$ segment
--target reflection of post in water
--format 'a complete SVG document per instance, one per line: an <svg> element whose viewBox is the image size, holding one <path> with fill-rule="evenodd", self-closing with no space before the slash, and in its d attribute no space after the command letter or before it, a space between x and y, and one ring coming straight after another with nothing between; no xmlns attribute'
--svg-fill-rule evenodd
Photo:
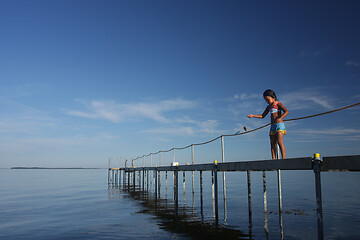
<svg viewBox="0 0 360 240"><path fill-rule="evenodd" d="M251 240L252 237L252 213L251 196L251 185L250 172L251 171L247 170L247 175L248 191L248 202L249 218L249 234Z"/></svg>
<svg viewBox="0 0 360 240"><path fill-rule="evenodd" d="M175 238L180 238L184 236L196 239L248 239L248 235L244 234L240 231L232 228L221 225L215 225L203 220L202 221L195 217L194 217L193 213L189 213L190 209L184 208L179 208L176 201L172 204L167 205L168 199L155 199L154 195L148 195L146 191L141 191L141 188L136 188L136 192L132 190L133 188L126 190L127 194L121 194L123 189L116 187L113 185L109 185L109 199L122 198L130 198L139 201L139 204L143 206L143 211L138 212L141 214L145 212L156 216L157 222L160 224L161 228L171 232ZM178 171L176 168L174 178L175 180L174 185L179 186ZM213 175L216 179L216 174Z"/></svg>
<svg viewBox="0 0 360 240"><path fill-rule="evenodd" d="M283 223L282 216L282 212L279 212L279 220L280 232L281 240L285 239L284 238Z"/></svg>
<svg viewBox="0 0 360 240"><path fill-rule="evenodd" d="M227 200L226 193L224 195L224 224L227 224ZM225 175L223 177L223 188L225 192L226 192L226 184ZM223 174L225 174L225 173L224 171Z"/></svg>
<svg viewBox="0 0 360 240"><path fill-rule="evenodd" d="M227 199L226 194L225 192L224 194L224 224L227 224ZM223 179L224 185L223 183L224 190L226 193L226 183L225 176L225 172L223 172L224 176L223 175Z"/></svg>
<svg viewBox="0 0 360 240"><path fill-rule="evenodd" d="M264 212L267 212L267 200L266 185L266 174L264 170L263 173L263 190L264 206Z"/></svg>
<svg viewBox="0 0 360 240"><path fill-rule="evenodd" d="M264 227L266 238L267 240L269 237L268 222L267 212L264 212L264 220L265 218L264 223Z"/></svg>

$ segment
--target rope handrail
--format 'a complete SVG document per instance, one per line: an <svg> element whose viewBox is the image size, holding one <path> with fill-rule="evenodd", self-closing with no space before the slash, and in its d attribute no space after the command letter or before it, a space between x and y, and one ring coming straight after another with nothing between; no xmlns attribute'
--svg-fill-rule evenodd
<svg viewBox="0 0 360 240"><path fill-rule="evenodd" d="M168 150L161 150L155 153L151 153L147 155L140 156L134 159L135 160L140 159L138 158L146 157L152 155L150 154L155 155L161 152L166 153L164 152L169 152L176 149L177 150L182 150L188 148L192 146L198 146L207 144L217 140L223 137L228 137L242 135L254 132L271 125L271 123L269 123L254 129L239 133L231 134L224 134L205 142L192 144L189 145L184 147L175 147ZM305 119L311 118L336 112L343 110L360 105L360 101L356 103L343 107L339 108L329 111L325 112L297 118L288 119L282 120L285 122L295 121Z"/></svg>

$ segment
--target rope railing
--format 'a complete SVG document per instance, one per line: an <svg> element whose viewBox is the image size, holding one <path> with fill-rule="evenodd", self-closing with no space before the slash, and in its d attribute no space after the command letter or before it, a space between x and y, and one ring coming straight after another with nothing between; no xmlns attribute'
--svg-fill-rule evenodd
<svg viewBox="0 0 360 240"><path fill-rule="evenodd" d="M155 155L159 153L164 153L169 152L175 150L183 150L188 148L192 146L198 146L207 144L215 141L223 137L229 137L247 134L257 131L270 125L272 123L268 123L257 128L250 130L245 130L245 132L238 133L232 134L224 134L205 142L191 144L184 147L174 147L168 150L158 150L160 151L154 153L150 153L147 155L139 156L134 159L135 160L136 160L143 157L147 157L151 155ZM307 116L289 119L285 119L282 121L287 122L301 120L320 116L336 112L350 108L360 105L360 102L359 102L349 105L329 111L321 113L311 115Z"/></svg>

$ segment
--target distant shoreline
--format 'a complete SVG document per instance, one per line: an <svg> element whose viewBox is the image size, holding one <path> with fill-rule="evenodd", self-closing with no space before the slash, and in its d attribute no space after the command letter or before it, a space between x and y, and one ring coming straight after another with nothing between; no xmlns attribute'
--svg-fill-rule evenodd
<svg viewBox="0 0 360 240"><path fill-rule="evenodd" d="M82 168L78 167L64 168L59 168L43 167L11 167L11 169L60 169L62 170L67 169L65 170L74 169L102 169L100 168Z"/></svg>

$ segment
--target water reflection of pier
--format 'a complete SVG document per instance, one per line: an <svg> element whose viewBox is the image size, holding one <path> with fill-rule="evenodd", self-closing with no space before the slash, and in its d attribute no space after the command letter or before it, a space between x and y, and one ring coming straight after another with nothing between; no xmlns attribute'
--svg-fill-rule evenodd
<svg viewBox="0 0 360 240"><path fill-rule="evenodd" d="M192 238L193 239L249 239L248 235L239 230L234 229L226 225L216 224L212 221L205 221L203 217L199 218L194 209L189 207L176 205L174 201L164 198L159 198L154 192L145 190L142 187L138 181L135 187L132 183L119 184L119 182L109 185L109 197L113 199L125 195L120 195L123 193L127 193L124 198L129 198L137 201L142 206L142 210L137 213L144 213L153 215L158 221L161 228L172 233L176 234L176 238L183 236Z"/></svg>
<svg viewBox="0 0 360 240"><path fill-rule="evenodd" d="M175 220L169 224L175 226L175 232L180 232L178 223L188 223L190 219L196 219L194 208L195 201L194 190L194 173L192 180L192 208L186 208L185 203L185 173L199 171L200 180L200 214L203 218L203 171L211 171L212 189L213 213L214 220L212 224L197 220L190 226L196 226L197 231L203 231L204 226L210 226L207 230L217 237L219 233L231 232L233 238L239 238L244 237L252 239L252 216L251 193L251 171L262 171L263 175L264 211L264 230L268 238L267 213L266 178L266 171L277 171L280 178L280 170L314 170L316 200L318 239L324 239L321 190L321 182L320 175L321 171L360 171L360 156L325 157L321 160L319 155L315 154L314 158L298 158L282 160L277 160L219 163L215 162L211 164L198 164L175 166L143 167L109 168L108 180L112 187L117 186L129 193L130 197L140 200L149 212L167 220L171 217ZM249 230L247 235L230 228L223 225L219 224L218 183L218 172L223 172L224 204L224 221L226 222L227 213L225 183L225 173L229 171L243 171L247 172L248 202ZM278 189L280 238L283 239L284 235L282 223L281 180L279 177ZM182 173L183 181L184 207L179 207L179 172ZM169 171L173 176L172 202L168 203L168 175ZM165 173L165 199L161 199L161 172ZM169 205L172 210L170 215L167 214ZM188 225L184 228L190 228Z"/></svg>

